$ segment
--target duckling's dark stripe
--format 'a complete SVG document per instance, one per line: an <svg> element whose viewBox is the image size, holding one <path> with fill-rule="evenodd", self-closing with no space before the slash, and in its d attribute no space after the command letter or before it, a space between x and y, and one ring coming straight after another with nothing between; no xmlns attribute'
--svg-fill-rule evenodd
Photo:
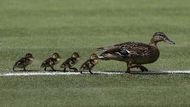
<svg viewBox="0 0 190 107"><path fill-rule="evenodd" d="M75 59L77 58L71 58L70 62L71 60L71 64L75 64L77 60Z"/></svg>
<svg viewBox="0 0 190 107"><path fill-rule="evenodd" d="M96 62L95 64L95 60L90 60L90 66L91 68L95 66Z"/></svg>

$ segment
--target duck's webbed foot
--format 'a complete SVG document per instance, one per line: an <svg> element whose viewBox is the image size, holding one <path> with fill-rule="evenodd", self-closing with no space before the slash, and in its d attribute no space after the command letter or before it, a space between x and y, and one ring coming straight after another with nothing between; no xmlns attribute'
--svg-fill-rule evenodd
<svg viewBox="0 0 190 107"><path fill-rule="evenodd" d="M142 72L146 71L147 73L148 69L147 68L141 65L140 67L139 65L139 67Z"/></svg>
<svg viewBox="0 0 190 107"><path fill-rule="evenodd" d="M124 72L126 73L131 73L130 66L129 68L128 66L127 71Z"/></svg>
<svg viewBox="0 0 190 107"><path fill-rule="evenodd" d="M90 74L93 74L90 68L89 70Z"/></svg>
<svg viewBox="0 0 190 107"><path fill-rule="evenodd" d="M126 73L130 73L130 69L133 68L139 68L142 72L146 71L147 73L148 69L147 68L141 65L128 65L128 67Z"/></svg>
<svg viewBox="0 0 190 107"><path fill-rule="evenodd" d="M127 71L124 72L126 73L130 73L132 71L130 70L132 67L132 65L128 63L127 64Z"/></svg>
<svg viewBox="0 0 190 107"><path fill-rule="evenodd" d="M149 70L145 67L141 65L135 65L130 68L139 68L142 72L147 71Z"/></svg>
<svg viewBox="0 0 190 107"><path fill-rule="evenodd" d="M53 66L50 66L50 68L54 71L56 71Z"/></svg>
<svg viewBox="0 0 190 107"><path fill-rule="evenodd" d="M48 70L46 69L48 68L44 67L44 71Z"/></svg>
<svg viewBox="0 0 190 107"><path fill-rule="evenodd" d="M74 72L78 72L78 69L73 67L74 68L70 67L70 69L74 70Z"/></svg>
<svg viewBox="0 0 190 107"><path fill-rule="evenodd" d="M23 71L26 71L26 68L24 66Z"/></svg>
<svg viewBox="0 0 190 107"><path fill-rule="evenodd" d="M64 72L66 72L66 66L63 71Z"/></svg>

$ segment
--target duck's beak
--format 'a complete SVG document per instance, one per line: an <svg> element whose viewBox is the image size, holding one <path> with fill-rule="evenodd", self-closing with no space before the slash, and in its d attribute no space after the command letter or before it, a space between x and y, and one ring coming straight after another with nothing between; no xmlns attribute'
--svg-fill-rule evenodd
<svg viewBox="0 0 190 107"><path fill-rule="evenodd" d="M169 44L174 45L176 43L174 42L168 38L165 38L164 41Z"/></svg>

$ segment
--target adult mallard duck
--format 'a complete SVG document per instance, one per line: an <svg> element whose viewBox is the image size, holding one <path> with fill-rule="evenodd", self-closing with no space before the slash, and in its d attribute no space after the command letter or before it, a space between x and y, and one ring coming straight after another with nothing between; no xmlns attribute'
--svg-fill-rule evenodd
<svg viewBox="0 0 190 107"><path fill-rule="evenodd" d="M157 43L163 41L170 44L176 44L168 38L165 34L166 33L160 32L155 32L153 36L149 43L149 44L142 43L138 42L127 42L119 44L113 45L114 46L104 47L98 48L98 50L102 50L104 52L99 55L99 59L104 60L113 60L122 61L127 63L127 72L130 73L130 69L133 68L140 68L142 72L144 71L148 71L148 69L141 64L147 64L155 62L159 57L160 53L158 47L157 48Z"/></svg>

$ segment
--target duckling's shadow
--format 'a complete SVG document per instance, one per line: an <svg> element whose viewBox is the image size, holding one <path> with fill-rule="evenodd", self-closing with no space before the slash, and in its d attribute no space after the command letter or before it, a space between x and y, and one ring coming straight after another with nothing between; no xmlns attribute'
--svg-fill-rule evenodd
<svg viewBox="0 0 190 107"><path fill-rule="evenodd" d="M84 72L80 75L83 76L97 76L104 75L106 74L95 73L95 72L92 74L91 74L87 72Z"/></svg>
<svg viewBox="0 0 190 107"><path fill-rule="evenodd" d="M61 70L45 70L47 71L42 70L42 71L47 72L66 72L64 73L69 72L78 72L76 71L71 71L65 70L67 71Z"/></svg>
<svg viewBox="0 0 190 107"><path fill-rule="evenodd" d="M27 71L21 70L15 70L12 72L80 72L78 71L72 71L72 70L70 71L66 70L68 71L60 70L45 70L47 71L43 70L25 70Z"/></svg>
<svg viewBox="0 0 190 107"><path fill-rule="evenodd" d="M25 70L27 71L21 70L15 70L12 72L39 72L41 70Z"/></svg>
<svg viewBox="0 0 190 107"><path fill-rule="evenodd" d="M63 71L65 70L57 70L53 72L78 72L80 71L69 70Z"/></svg>

